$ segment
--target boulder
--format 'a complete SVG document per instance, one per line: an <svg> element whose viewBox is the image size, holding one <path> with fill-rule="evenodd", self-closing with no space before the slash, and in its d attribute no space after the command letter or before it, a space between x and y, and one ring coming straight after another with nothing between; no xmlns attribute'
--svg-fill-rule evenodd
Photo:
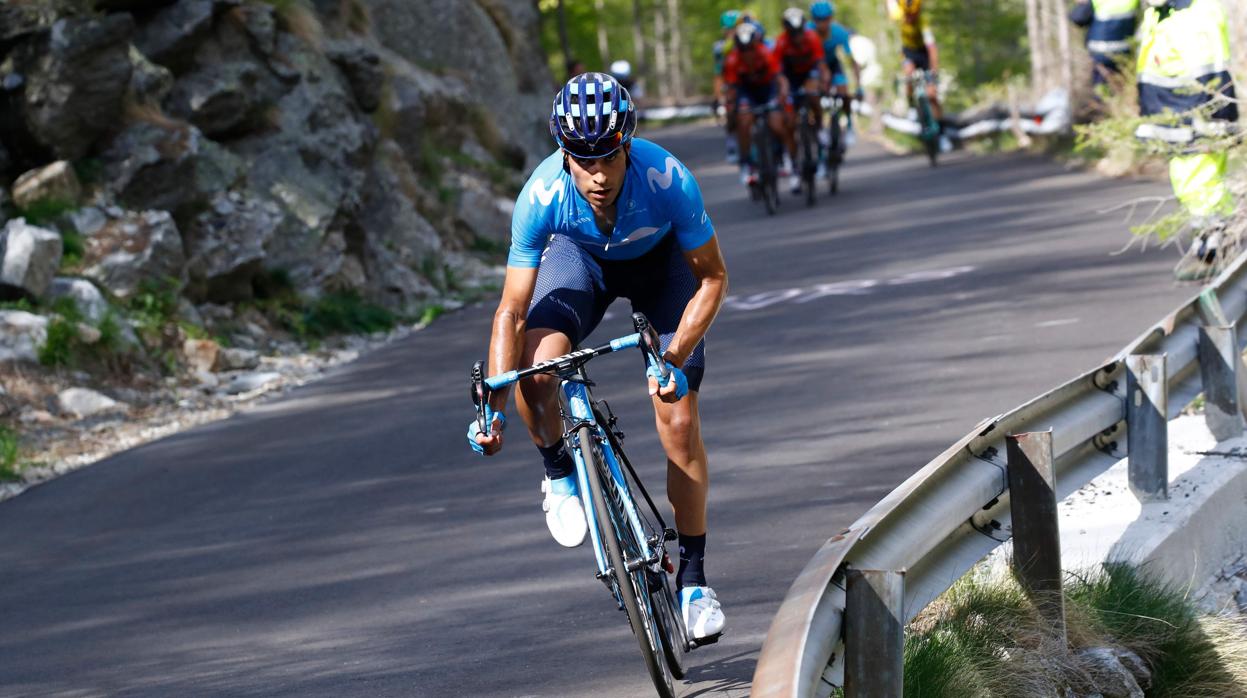
<svg viewBox="0 0 1247 698"><path fill-rule="evenodd" d="M46 294L59 266L62 254L62 241L58 233L27 224L24 219L19 218L7 222L0 234L0 297L12 299L21 297L42 298Z"/></svg>
<svg viewBox="0 0 1247 698"><path fill-rule="evenodd" d="M392 310L406 311L438 295L437 288L417 271L433 266L441 271L437 261L443 254L443 245L437 231L416 209L414 203L404 195L405 187L412 186L415 177L397 145L386 141L379 158L370 169L363 206L358 216L359 227L365 232L360 242L362 263L368 280L364 293L369 299Z"/></svg>
<svg viewBox="0 0 1247 698"><path fill-rule="evenodd" d="M86 279L78 278L57 277L53 280L48 291L48 298L53 301L63 298L71 300L85 319L94 324L98 324L107 315L110 305L95 285Z"/></svg>
<svg viewBox="0 0 1247 698"><path fill-rule="evenodd" d="M173 87L174 79L172 72L167 68L151 61L131 44L129 51L129 55L132 67L128 96L135 103L158 107Z"/></svg>
<svg viewBox="0 0 1247 698"><path fill-rule="evenodd" d="M98 392L84 388L69 388L58 392L58 401L61 412L80 419L107 412L127 411L128 406Z"/></svg>
<svg viewBox="0 0 1247 698"><path fill-rule="evenodd" d="M216 341L208 339L188 339L183 342L182 353L189 368L195 372L209 372L213 370L219 360L220 348Z"/></svg>
<svg viewBox="0 0 1247 698"><path fill-rule="evenodd" d="M260 355L257 351L238 348L224 348L217 354L216 371L250 370L259 366L261 359Z"/></svg>
<svg viewBox="0 0 1247 698"><path fill-rule="evenodd" d="M231 18L238 23L247 36L253 49L262 56L271 56L276 51L277 29L277 23L274 6L266 3L241 5L231 12Z"/></svg>
<svg viewBox="0 0 1247 698"><path fill-rule="evenodd" d="M281 379L281 374L276 372L257 372L241 374L235 377L226 385L224 390L227 394L234 395L251 392L271 386Z"/></svg>
<svg viewBox="0 0 1247 698"><path fill-rule="evenodd" d="M259 75L255 65L247 62L235 62L221 65L215 65L187 75L178 80L166 102L170 114L190 122L210 137L226 136L253 125L256 104L252 101Z"/></svg>
<svg viewBox="0 0 1247 698"><path fill-rule="evenodd" d="M360 108L367 112L373 112L379 107L385 80L385 74L381 64L380 55L361 41L353 40L339 40L328 43L326 54L342 72Z"/></svg>
<svg viewBox="0 0 1247 698"><path fill-rule="evenodd" d="M37 362L39 349L46 343L48 318L27 312L15 310L0 310L0 363L17 361Z"/></svg>
<svg viewBox="0 0 1247 698"><path fill-rule="evenodd" d="M228 186L243 173L243 164L236 156L208 139L193 125L164 119L155 119L134 122L114 138L103 155L105 185L120 203L131 209L161 209L180 213L207 202L223 186Z"/></svg>
<svg viewBox="0 0 1247 698"><path fill-rule="evenodd" d="M1079 650L1077 654L1083 665L1094 680L1096 687L1104 698L1145 698L1144 692L1131 669L1124 664L1119 657L1120 650L1108 647L1094 647ZM1126 652L1136 659L1138 655ZM1145 668L1140 659L1139 664Z"/></svg>
<svg viewBox="0 0 1247 698"><path fill-rule="evenodd" d="M544 157L549 151L546 117L555 85L539 43L530 38L540 35L540 14L535 4L526 0L423 0L417 3L398 0L362 0L372 19L372 32L380 43L410 63L433 68L449 68L464 81L472 95L486 95L487 105L481 112L500 135L499 146L524 148L530 161ZM428 41L429 36L451 38L443 41ZM471 37L467 40L454 40L453 37Z"/></svg>
<svg viewBox="0 0 1247 698"><path fill-rule="evenodd" d="M19 176L12 186L13 201L19 208L26 209L39 202L76 203L82 195L82 189L76 174L69 162L61 160L51 164L25 173Z"/></svg>
<svg viewBox="0 0 1247 698"><path fill-rule="evenodd" d="M146 280L164 285L170 283L180 286L185 280L185 262L181 237L177 227L170 214L165 211L147 211L140 213L112 210L104 223L94 230L84 231L83 273L99 282L113 294L122 298L131 297Z"/></svg>
<svg viewBox="0 0 1247 698"><path fill-rule="evenodd" d="M514 199L496 195L488 184L475 177L461 173L458 178L458 191L459 195L456 207L457 220L475 237L502 245L506 244L510 237L512 212L514 208Z"/></svg>
<svg viewBox="0 0 1247 698"><path fill-rule="evenodd" d="M124 96L130 80L132 67L129 58L129 42L134 28L133 21L128 14L63 18L54 23L45 41L31 41L23 45L17 63L24 68L26 84L22 96L22 106L26 128L34 139L58 158L73 160L87 155L91 147L101 136L115 128L120 119Z"/></svg>
<svg viewBox="0 0 1247 698"><path fill-rule="evenodd" d="M249 300L253 295L253 281L262 270L266 256L265 247L285 220L281 207L275 203L258 197L248 197L239 192L222 192L215 197L208 208L193 219L185 231L185 247L189 257L188 269L190 285L187 292L193 299L221 302Z"/></svg>
<svg viewBox="0 0 1247 698"><path fill-rule="evenodd" d="M182 72L194 64L194 49L212 30L214 6L213 0L182 0L158 10L139 27L134 40L136 47L151 60L178 73Z"/></svg>

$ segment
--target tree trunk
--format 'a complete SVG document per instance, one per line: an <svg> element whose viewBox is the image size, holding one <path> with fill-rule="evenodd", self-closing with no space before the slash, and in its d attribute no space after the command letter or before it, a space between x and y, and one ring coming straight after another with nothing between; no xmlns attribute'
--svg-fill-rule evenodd
<svg viewBox="0 0 1247 698"><path fill-rule="evenodd" d="M1039 0L1026 0L1027 26L1027 33L1030 50L1031 76L1032 89L1037 92L1042 91L1046 76L1045 58L1043 48L1042 19Z"/></svg>
<svg viewBox="0 0 1247 698"><path fill-rule="evenodd" d="M595 6L596 14L595 18L598 50L601 63L601 68L605 69L609 64L612 58L609 51L609 47L605 21L606 19L605 4L605 0L595 0Z"/></svg>
<svg viewBox="0 0 1247 698"><path fill-rule="evenodd" d="M666 16L660 5L656 6L653 14L654 24L654 71L655 83L653 87L653 96L660 100L665 100L669 95L669 88L671 84L667 53L666 26Z"/></svg>
<svg viewBox="0 0 1247 698"><path fill-rule="evenodd" d="M1236 87L1241 99L1247 88L1247 43L1247 4L1240 0L1224 0L1231 35L1230 40L1232 56L1233 76L1237 82Z"/></svg>
<svg viewBox="0 0 1247 698"><path fill-rule="evenodd" d="M569 66L572 58L570 48L567 29L566 14L563 0L558 0L557 7L557 26L564 67Z"/></svg>
<svg viewBox="0 0 1247 698"><path fill-rule="evenodd" d="M633 0L633 10L632 15L633 50L634 54L632 68L636 80L641 81L648 76L649 65L643 29L643 13L641 0Z"/></svg>
<svg viewBox="0 0 1247 698"><path fill-rule="evenodd" d="M673 98L681 101L686 95L684 69L682 33L680 29L680 17L679 0L667 0L667 17L669 45L668 58L671 70L671 90Z"/></svg>

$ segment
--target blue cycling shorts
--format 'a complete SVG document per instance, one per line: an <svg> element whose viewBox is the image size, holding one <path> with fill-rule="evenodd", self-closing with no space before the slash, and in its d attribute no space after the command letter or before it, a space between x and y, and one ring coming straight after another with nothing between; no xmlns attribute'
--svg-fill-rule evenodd
<svg viewBox="0 0 1247 698"><path fill-rule="evenodd" d="M597 258L565 236L554 234L542 254L533 298L527 320L527 329L552 329L567 335L575 346L580 346L599 324L608 307L618 298L628 298L634 312L644 313L661 338L661 350L665 352L674 336L687 305L697 290L698 283L673 236L669 235L654 248L640 257L629 260L607 260ZM698 390L705 371L705 344L704 339L694 350L681 368L687 377L690 390ZM621 323L611 337L631 333L630 323Z"/></svg>
<svg viewBox="0 0 1247 698"><path fill-rule="evenodd" d="M832 86L847 86L848 82L847 75L842 71L837 71L832 74Z"/></svg>

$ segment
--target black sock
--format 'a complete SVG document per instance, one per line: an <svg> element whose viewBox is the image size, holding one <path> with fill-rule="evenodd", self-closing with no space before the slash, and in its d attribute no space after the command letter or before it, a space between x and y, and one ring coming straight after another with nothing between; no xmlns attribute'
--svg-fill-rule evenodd
<svg viewBox="0 0 1247 698"><path fill-rule="evenodd" d="M695 536L687 535L679 533L680 562L677 577L677 588L683 588L687 586L707 586L706 578L704 572L704 557L706 541L706 534Z"/></svg>
<svg viewBox="0 0 1247 698"><path fill-rule="evenodd" d="M574 472L574 461L565 447L564 442L560 440L555 445L547 447L537 447L543 457L547 478L555 480L569 476Z"/></svg>

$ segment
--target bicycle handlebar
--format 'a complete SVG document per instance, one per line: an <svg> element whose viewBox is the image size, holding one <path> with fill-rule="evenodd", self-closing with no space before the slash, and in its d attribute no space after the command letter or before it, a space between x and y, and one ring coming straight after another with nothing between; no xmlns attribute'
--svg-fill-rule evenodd
<svg viewBox="0 0 1247 698"><path fill-rule="evenodd" d="M484 377L484 361L476 361L471 372L471 395L476 411L479 432L488 436L492 434L492 412L487 404L492 391L507 387L528 376L544 373L562 374L580 367L595 357L634 347L640 347L651 365L658 366L663 384L669 379L670 371L661 355L659 337L643 313L633 313L633 321L635 332L596 347L577 350L559 357L540 362L527 368L509 371L490 377Z"/></svg>

